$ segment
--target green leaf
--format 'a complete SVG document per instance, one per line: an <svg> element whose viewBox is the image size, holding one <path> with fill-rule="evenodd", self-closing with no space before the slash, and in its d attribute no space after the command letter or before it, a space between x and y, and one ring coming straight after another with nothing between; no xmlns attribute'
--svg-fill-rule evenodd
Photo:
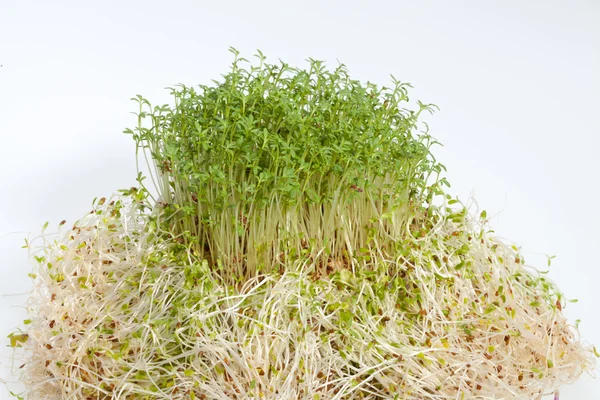
<svg viewBox="0 0 600 400"><path fill-rule="evenodd" d="M27 334L19 334L15 335L10 335L10 346L14 348L21 347L22 347L22 344L27 342L29 335Z"/></svg>
<svg viewBox="0 0 600 400"><path fill-rule="evenodd" d="M349 326L351 326L353 321L353 316L354 316L352 312L344 310L341 310L340 313L340 320Z"/></svg>

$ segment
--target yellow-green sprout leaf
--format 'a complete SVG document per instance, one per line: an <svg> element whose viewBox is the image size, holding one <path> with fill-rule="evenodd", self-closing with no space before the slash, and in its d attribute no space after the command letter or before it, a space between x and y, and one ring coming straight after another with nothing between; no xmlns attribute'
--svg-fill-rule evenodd
<svg viewBox="0 0 600 400"><path fill-rule="evenodd" d="M27 342L29 335L27 334L19 334L17 335L11 335L10 338L11 347L15 348L18 347L22 347L23 343Z"/></svg>
<svg viewBox="0 0 600 400"><path fill-rule="evenodd" d="M340 319L349 326L352 326L353 316L352 312L344 310L340 311Z"/></svg>

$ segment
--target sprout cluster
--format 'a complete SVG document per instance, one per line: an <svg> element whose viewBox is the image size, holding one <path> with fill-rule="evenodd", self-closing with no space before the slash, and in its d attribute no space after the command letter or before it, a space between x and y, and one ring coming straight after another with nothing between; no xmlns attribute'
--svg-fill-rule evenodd
<svg viewBox="0 0 600 400"><path fill-rule="evenodd" d="M322 269L331 259L352 262L362 249L392 255L396 250L396 242L404 236L408 219L448 182L439 176L444 167L433 159L428 149L434 141L428 134L413 135L419 115L434 107L420 103L417 111L406 109L408 85L394 79L392 88L380 88L370 83L366 85L351 79L342 64L332 71L326 70L322 62L311 59L309 70L265 63L264 55L259 53L260 64L244 70L242 62L236 51L231 71L215 86L202 85L197 89L182 86L172 90L175 106L152 107L142 96L135 99L139 104L139 126L130 131L139 147L149 150L156 167L155 183L159 192L164 222L174 234L183 234L197 256L223 265L223 273L228 280L241 282L262 272L269 273L280 260L309 252Z"/></svg>
<svg viewBox="0 0 600 400"><path fill-rule="evenodd" d="M173 88L174 106L153 107L139 96L138 127L128 130L155 169L151 177L159 198L147 187L132 188L94 202L92 211L73 225L62 223L56 236L46 234L27 244L36 262L31 278L36 285L27 305L30 314L22 329L9 337L23 363L18 370L28 390L16 397L32 399L186 399L464 399L537 398L593 369L595 348L583 344L561 312L566 299L545 274L527 265L517 247L504 243L489 232L485 212L476 217L441 189L447 184L429 148L436 142L426 133L416 133L419 113L433 108L420 103L417 112L405 109L408 85L395 81L391 90L351 80L343 66L328 72L320 61L310 60L309 70L268 64L259 52L259 65L243 69L236 50L231 72L213 86Z"/></svg>

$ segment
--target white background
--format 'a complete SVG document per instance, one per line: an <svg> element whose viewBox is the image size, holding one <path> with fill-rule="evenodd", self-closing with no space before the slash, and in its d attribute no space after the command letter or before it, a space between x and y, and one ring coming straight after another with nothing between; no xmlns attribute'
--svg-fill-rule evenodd
<svg viewBox="0 0 600 400"><path fill-rule="evenodd" d="M0 0L0 145L0 295L26 292L29 288L27 253L19 247L28 232L38 232L45 220L54 228L62 218L72 222L88 211L93 199L135 184L134 142L121 131L135 124L131 99L138 92L158 104L170 101L164 88L181 82L190 85L209 82L228 70L232 55L226 50L233 45L248 59L260 48L273 63L279 58L294 65L306 66L307 57L325 60L332 66L345 62L354 78L388 84L390 74L415 86L411 99L438 104L442 110L429 118L431 133L446 146L435 150L438 157L447 167L452 192L467 200L473 192L480 208L487 210L498 233L524 247L527 262L544 268L546 254L558 255L550 273L567 295L580 300L565 309L571 319L582 318L581 332L585 340L600 345L600 326L597 309L600 304L600 218L597 205L600 168L600 2L592 0L536 1L274 1L117 1L89 2ZM21 307L26 297L0 297L0 341L25 317ZM561 399L600 399L600 382L584 376L577 384L561 389ZM9 378L9 350L0 350L0 377ZM7 391L0 387L0 398L7 398Z"/></svg>

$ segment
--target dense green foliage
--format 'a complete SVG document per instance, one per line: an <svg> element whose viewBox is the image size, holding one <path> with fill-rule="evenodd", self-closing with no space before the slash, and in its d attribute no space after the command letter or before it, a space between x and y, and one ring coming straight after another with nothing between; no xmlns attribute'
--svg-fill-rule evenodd
<svg viewBox="0 0 600 400"><path fill-rule="evenodd" d="M393 79L392 89L351 80L343 64L329 72L320 61L311 59L308 70L266 63L262 53L258 53L259 64L246 70L241 66L246 60L236 54L230 72L212 86L201 85L198 90L184 85L171 90L176 105L150 108L150 102L140 97L139 127L126 132L133 135L139 146L148 149L157 168L155 180L164 209L159 219L167 230L185 240L200 258L208 258L214 266L220 262L229 277L236 279L252 277L258 271L269 272L287 256L310 255L314 261L342 260L346 263L372 252L393 252L397 241L406 233L407 222L433 195L441 194L440 186L447 182L438 175L444 168L430 155L429 148L434 142L426 132L415 134L420 114L435 107L419 103L416 111L406 109L408 85Z"/></svg>

